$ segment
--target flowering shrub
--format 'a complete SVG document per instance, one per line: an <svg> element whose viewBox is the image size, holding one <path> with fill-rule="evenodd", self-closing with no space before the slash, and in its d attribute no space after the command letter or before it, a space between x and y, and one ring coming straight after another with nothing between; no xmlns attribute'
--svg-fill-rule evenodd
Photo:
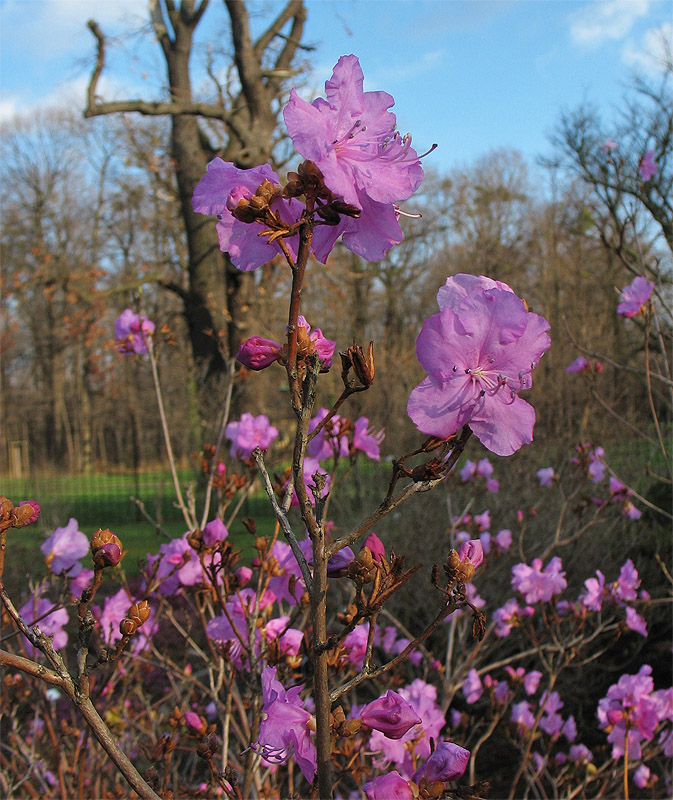
<svg viewBox="0 0 673 800"><path fill-rule="evenodd" d="M280 257L292 276L284 342L251 336L238 349L237 360L250 371L284 367L295 424L288 456L278 445L281 433L266 414L223 420L217 445L205 445L199 460L207 486L204 510L198 515L193 491L183 493L165 428L167 454L186 531L147 554L138 583L124 580L122 539L109 529L98 529L89 540L73 517L41 545L49 573L18 610L3 588L2 603L12 631L0 653L13 758L4 760L15 792L27 748L52 754L49 763L32 761L27 774L33 795L122 796L129 791L86 744L93 735L138 797L254 797L478 798L488 796L490 778L478 757L489 746L508 752L506 786L498 768L494 779L510 796L603 797L666 785L663 758L673 756L673 688L656 688L650 664L617 678L598 702L592 721L574 715L568 675L598 661L619 640L648 642L648 613L667 598L648 595L634 561L626 558L612 584L599 569L574 588L564 561L571 546L601 521L637 525L642 499L615 474L601 445L582 440L567 463L539 468L531 482L541 487L539 507L560 492L560 511L542 540L526 533L539 508L520 509L510 521L473 505L481 497L497 497L501 484L488 457L463 458L472 435L497 456L510 456L534 439L535 410L519 393L532 388L532 373L550 346L549 324L506 284L481 275L453 274L437 292L439 311L425 320L417 340L417 358L428 375L409 394L408 415L423 435L416 448L393 459L386 496L349 529L330 516L332 498L359 459L380 463L384 434L365 416L347 417L348 399L371 388L376 375L373 347L354 343L340 352L342 390L331 404L319 394L320 376L334 367L336 344L299 312L310 255L324 264L337 240L367 259L379 259L403 237L398 206L419 187L424 173L410 137L397 134L390 94L363 91L363 74L355 55L339 59L323 97L308 103L292 91L284 116L289 136L304 159L284 186L269 164L243 170L216 157L194 191L194 211L216 216L220 245L237 269L249 271ZM384 527L409 498L439 487L448 491L449 523L433 565L411 564L389 544ZM114 325L119 352L148 359L164 421L154 323L127 308ZM246 560L228 533L250 491L264 489L276 521L263 529L253 517L244 520L254 555ZM0 581L9 536L38 519L38 503L0 499ZM639 276L624 290L616 314L651 320L654 284ZM422 578L422 610L411 629L390 610L405 587ZM580 356L565 372L601 374L600 362ZM490 609L484 596L500 570L508 575ZM460 487L471 495L461 514L452 514L451 499ZM658 169L649 150L638 165L643 182ZM27 689L24 674L46 682L50 689ZM39 698L40 716L28 713L30 691ZM600 148L606 160L618 145L607 138Z"/></svg>

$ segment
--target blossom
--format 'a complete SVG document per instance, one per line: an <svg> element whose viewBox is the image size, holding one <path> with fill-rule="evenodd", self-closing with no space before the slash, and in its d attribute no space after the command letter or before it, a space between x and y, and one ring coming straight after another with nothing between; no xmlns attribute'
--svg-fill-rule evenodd
<svg viewBox="0 0 673 800"><path fill-rule="evenodd" d="M14 527L23 527L29 524L36 522L39 517L40 511L40 506L35 500L25 500L19 502L16 507L17 509L27 505L32 509L32 513L24 520L22 519L20 525L14 525ZM22 512L26 510L23 508Z"/></svg>
<svg viewBox="0 0 673 800"><path fill-rule="evenodd" d="M41 545L41 549L45 556L45 560L51 571L57 574L67 572L70 577L75 577L82 569L82 565L77 561L89 552L89 541L85 534L78 530L78 523L76 519L71 518L66 526L57 528Z"/></svg>
<svg viewBox="0 0 673 800"><path fill-rule="evenodd" d="M413 727L422 721L409 703L401 695L389 689L384 695L366 705L360 712L360 718L365 725L379 731L391 739L399 739L403 736Z"/></svg>
<svg viewBox="0 0 673 800"><path fill-rule="evenodd" d="M206 547L214 547L228 537L228 530L226 526L220 518L215 518L205 525L202 532L203 536L203 542Z"/></svg>
<svg viewBox="0 0 673 800"><path fill-rule="evenodd" d="M334 68L331 79L325 83L326 99L319 98L310 103L301 99L293 88L283 114L288 132L296 149L304 158L309 159L320 169L330 190L348 203L360 207L364 196L376 203L391 204L409 197L419 187L424 175L418 155L412 148L410 136L401 137L395 130L396 116L387 110L394 104L394 99L386 92L363 92L364 76L357 57L348 55L341 57Z"/></svg>
<svg viewBox="0 0 673 800"><path fill-rule="evenodd" d="M652 776L649 768L644 763L638 767L634 773L633 778L635 785L642 789L652 786L659 776Z"/></svg>
<svg viewBox="0 0 673 800"><path fill-rule="evenodd" d="M462 776L467 766L470 755L469 751L452 742L440 741L432 754L417 771L414 775L414 782L418 784L423 777L428 783L452 781Z"/></svg>
<svg viewBox="0 0 673 800"><path fill-rule="evenodd" d="M522 609L519 605L515 598L511 598L501 607L494 612L493 618L496 623L495 635L503 639L510 634L512 628L519 625L521 619L534 615L534 610L531 606L527 606Z"/></svg>
<svg viewBox="0 0 673 800"><path fill-rule="evenodd" d="M643 312L647 306L654 288L654 283L649 281L644 276L637 276L630 284L622 288L620 299L617 309L617 314L627 317L633 317Z"/></svg>
<svg viewBox="0 0 673 800"><path fill-rule="evenodd" d="M551 559L546 567L542 570L542 560L537 558L532 561L531 566L521 563L513 566L511 583L514 589L521 593L527 603L534 603L540 601L548 602L554 594L558 594L566 588L565 572L561 570L562 564L560 557L556 556Z"/></svg>
<svg viewBox="0 0 673 800"><path fill-rule="evenodd" d="M639 159L639 170L641 178L644 182L649 181L656 173L658 169L658 165L654 159L654 151L650 149Z"/></svg>
<svg viewBox="0 0 673 800"><path fill-rule="evenodd" d="M484 552L482 544L480 540L469 540L461 545L458 555L461 562L469 562L475 569L479 567L483 561L484 557Z"/></svg>
<svg viewBox="0 0 673 800"><path fill-rule="evenodd" d="M240 420L228 423L225 430L225 435L233 443L230 452L233 458L249 459L257 446L264 451L275 439L279 433L278 429L271 424L267 416L263 415L255 416L245 411Z"/></svg>
<svg viewBox="0 0 673 800"><path fill-rule="evenodd" d="M138 314L127 308L122 313L114 322L114 334L117 344L117 350L121 353L128 354L132 353L139 354L144 354L148 352L148 346L151 346L152 336L155 329L154 323L145 317Z"/></svg>
<svg viewBox="0 0 673 800"><path fill-rule="evenodd" d="M310 441L307 449L308 455L319 461L334 457L348 457L349 451L348 434L341 433L342 419L339 415L334 415L328 423ZM326 408L321 407L316 414L309 422L309 433L312 433L329 413Z"/></svg>
<svg viewBox="0 0 673 800"><path fill-rule="evenodd" d="M263 338L259 336L253 336L248 339L240 346L236 355L237 360L250 370L259 371L269 366L273 363L278 360L282 349L282 345L272 340Z"/></svg>
<svg viewBox="0 0 673 800"><path fill-rule="evenodd" d="M548 468L543 468L537 471L536 475L540 483L540 487L546 487L551 486L555 475L553 467L546 467Z"/></svg>
<svg viewBox="0 0 673 800"><path fill-rule="evenodd" d="M54 649L62 649L67 643L68 635L64 628L68 623L69 618L66 608L54 608L54 604L46 598L41 597L36 599L32 598L19 609L19 614L29 627L37 625L43 634L51 636ZM34 657L37 653L31 644L25 644L29 656Z"/></svg>
<svg viewBox="0 0 673 800"><path fill-rule="evenodd" d="M326 368L331 367L332 357L336 346L336 342L328 339L324 336L320 328L315 328L311 333L311 327L303 315L299 315L297 322L298 327L303 329L303 333L307 336L310 343L308 352L316 352L320 360L324 362Z"/></svg>
<svg viewBox="0 0 673 800"><path fill-rule="evenodd" d="M123 588L118 590L115 594L105 599L102 611L99 617L99 621L102 637L108 646L123 637L119 628L121 621L126 617L132 602Z"/></svg>
<svg viewBox="0 0 673 800"><path fill-rule="evenodd" d="M483 692L482 682L476 669L472 668L468 673L462 684L462 690L465 695L467 704L473 704L480 698Z"/></svg>
<svg viewBox="0 0 673 800"><path fill-rule="evenodd" d="M251 745L251 749L262 756L265 761L272 764L284 764L291 755L308 782L312 781L316 771L317 753L311 737L309 725L311 718L300 697L301 687L297 686L286 691L282 684L276 678L276 667L266 666L262 673L263 716L257 741Z"/></svg>
<svg viewBox="0 0 673 800"><path fill-rule="evenodd" d="M580 597L581 603L587 608L593 611L600 611L605 593L605 577L600 570L596 570L597 578L589 578L584 581L585 591Z"/></svg>
<svg viewBox="0 0 673 800"><path fill-rule="evenodd" d="M408 414L423 433L447 439L467 423L486 448L499 455L510 455L532 439L535 411L518 393L531 386L531 372L550 345L547 320L526 310L524 303L505 285L484 277L461 274L449 278L437 294L440 312L426 320L417 340L417 357L429 374L412 392L407 405Z"/></svg>
<svg viewBox="0 0 673 800"><path fill-rule="evenodd" d="M566 373L581 373L585 371L589 368L591 362L587 360L584 356L580 356L574 360L565 370Z"/></svg>
<svg viewBox="0 0 673 800"><path fill-rule="evenodd" d="M524 689L527 695L531 695L534 694L538 687L543 674L537 670L530 670L524 677Z"/></svg>
<svg viewBox="0 0 673 800"><path fill-rule="evenodd" d="M385 436L385 432L383 428L376 432L370 429L369 421L367 417L359 417L354 424L353 441L352 446L354 451L362 451L370 458L376 461L380 461L380 446Z"/></svg>
<svg viewBox="0 0 673 800"><path fill-rule="evenodd" d="M535 722L535 716L533 713L531 705L528 701L522 701L519 703L512 705L511 721L517 725L518 730L522 733L528 730L531 730Z"/></svg>
<svg viewBox="0 0 673 800"><path fill-rule="evenodd" d="M503 529L497 533L495 537L495 542L499 552L503 552L507 551L511 545L512 541L512 534L511 530L507 529Z"/></svg>
<svg viewBox="0 0 673 800"><path fill-rule="evenodd" d="M362 788L368 800L413 800L414 795L408 781L403 778L396 770L383 775L379 776L364 784Z"/></svg>
<svg viewBox="0 0 673 800"><path fill-rule="evenodd" d="M640 634L644 637L647 637L647 630L646 623L642 616L637 613L634 608L628 606L626 609L626 624L628 628Z"/></svg>

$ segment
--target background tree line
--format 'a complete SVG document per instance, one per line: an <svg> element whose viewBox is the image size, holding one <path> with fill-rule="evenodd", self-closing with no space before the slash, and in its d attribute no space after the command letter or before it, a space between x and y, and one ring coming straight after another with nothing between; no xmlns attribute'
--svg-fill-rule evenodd
<svg viewBox="0 0 673 800"><path fill-rule="evenodd" d="M167 66L166 102L100 100L95 89L105 62L106 36L93 21L96 49L85 120L78 108L44 112L5 125L2 164L2 361L3 469L64 469L79 472L159 463L163 453L147 363L117 356L111 336L113 318L129 305L157 322L161 372L176 452L183 459L215 435L212 426L222 401L227 366L240 341L253 333L281 340L285 323L277 299L287 287L288 273L280 261L250 274L239 273L219 251L214 223L191 213L191 194L209 159L218 154L244 168L271 158L281 172L288 167L287 146L277 135L278 114L290 84L307 65L300 63L304 10L301 0L291 0L255 41L244 2L225 2L232 41L213 56L231 64L231 83L214 83L201 97L190 86L189 61L194 31L208 2L150 3L152 26ZM352 405L352 414L366 413L375 427L386 426L385 452L394 453L413 445L417 437L405 413L408 395L423 373L415 358L415 339L423 320L436 309L435 292L450 273L473 272L505 281L551 322L554 345L537 371L531 399L537 410L536 438L560 443L588 437L609 440L617 416L636 426L648 424L648 390L641 374L617 375L610 362L630 365L640 346L638 323L615 316L616 292L643 266L659 279L664 302L670 301L671 259L671 64L660 85L635 84L623 119L605 131L591 109L583 108L560 119L551 161L533 166L515 151L499 150L444 175L432 172L405 211L423 216L404 220L405 241L379 263L368 263L344 249L337 249L326 268L315 265L306 297L310 320L343 348L352 342L374 340L378 376L365 406ZM281 369L270 369L260 375L238 374L235 409L285 415ZM577 344L604 358L604 372L593 381L563 373L579 352ZM637 180L637 159L654 140L659 171L647 187ZM608 171L599 144L610 134L619 142L614 171ZM666 387L654 386L654 402L670 421ZM596 413L592 392L599 394L604 412ZM332 369L333 391L338 393L339 369Z"/></svg>

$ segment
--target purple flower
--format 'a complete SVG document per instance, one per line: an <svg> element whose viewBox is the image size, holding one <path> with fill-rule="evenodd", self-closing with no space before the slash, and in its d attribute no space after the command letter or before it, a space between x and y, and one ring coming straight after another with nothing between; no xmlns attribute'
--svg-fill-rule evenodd
<svg viewBox="0 0 673 800"><path fill-rule="evenodd" d="M327 565L327 573L328 577L340 577L344 575L348 566L355 556L353 550L347 546L341 549L330 558Z"/></svg>
<svg viewBox="0 0 673 800"><path fill-rule="evenodd" d="M378 536L373 531L369 533L361 548L367 547L371 553L374 560L380 562L385 555L385 546Z"/></svg>
<svg viewBox="0 0 673 800"><path fill-rule="evenodd" d="M203 543L208 547L214 547L219 543L225 540L228 535L228 529L220 518L215 518L205 525L202 532L203 536Z"/></svg>
<svg viewBox="0 0 673 800"><path fill-rule="evenodd" d="M394 104L393 98L385 92L363 92L363 75L358 59L353 55L340 57L325 88L326 99L318 98L310 104L299 98L294 88L284 112L284 120L296 150L305 158L314 162L324 175L326 185L346 202L362 208L363 195L376 203L391 204L409 197L419 186L423 178L423 171L417 153L410 147L410 136L401 137L395 130L396 116L387 110Z"/></svg>
<svg viewBox="0 0 673 800"><path fill-rule="evenodd" d="M653 695L653 682L651 677L652 667L644 664L636 675L622 675L616 684L610 686L606 696L599 701L597 713L600 728L608 729L608 740L612 745L612 758L617 759L624 755L625 743L630 758L635 760L641 758L641 741L652 739L659 720L656 699Z"/></svg>
<svg viewBox="0 0 673 800"><path fill-rule="evenodd" d="M346 458L349 454L349 444L347 434L341 434L342 418L338 415L334 415L327 425L310 441L307 449L308 455L319 461L335 457ZM309 422L309 433L311 433L328 414L328 410L322 406Z"/></svg>
<svg viewBox="0 0 673 800"><path fill-rule="evenodd" d="M45 556L45 561L53 573L58 574L65 571L70 577L76 577L83 568L78 560L87 554L90 546L89 541L85 534L78 530L78 521L71 517L67 526L57 528L50 537L43 542L41 549Z"/></svg>
<svg viewBox="0 0 673 800"><path fill-rule="evenodd" d="M466 698L466 702L470 705L478 701L483 692L483 688L481 680L476 669L472 668L468 673L462 684L462 690Z"/></svg>
<svg viewBox="0 0 673 800"><path fill-rule="evenodd" d="M630 605L626 609L626 624L628 628L638 633L646 638L647 636L647 630L646 623L643 617L638 614Z"/></svg>
<svg viewBox="0 0 673 800"><path fill-rule="evenodd" d="M508 550L511 545L512 541L512 534L511 530L507 529L503 529L496 534L495 538L495 542L497 547L500 552L504 552Z"/></svg>
<svg viewBox="0 0 673 800"><path fill-rule="evenodd" d="M318 461L314 458L307 456L304 460L304 481L310 504L314 506L315 500L311 487L316 487L314 475L319 474L324 475L326 479L324 487L321 494L323 498L328 494L331 481L330 476L324 472ZM299 502L295 489L291 501L291 506L298 506Z"/></svg>
<svg viewBox="0 0 673 800"><path fill-rule="evenodd" d="M581 373L588 370L591 366L591 362L587 360L584 356L578 356L567 368L566 366L565 372L570 374L577 373Z"/></svg>
<svg viewBox="0 0 673 800"><path fill-rule="evenodd" d="M565 572L561 570L562 564L561 559L556 556L551 559L546 567L542 571L542 560L534 559L530 567L523 562L513 566L511 583L514 589L522 594L527 603L534 603L540 601L548 602L554 594L558 594L566 588Z"/></svg>
<svg viewBox="0 0 673 800"><path fill-rule="evenodd" d="M638 788L643 789L651 785L657 780L657 775L652 780L650 769L645 764L641 764L636 770L633 776L633 781Z"/></svg>
<svg viewBox="0 0 673 800"><path fill-rule="evenodd" d="M307 352L311 353L316 352L319 358L327 369L331 368L332 358L336 346L336 342L328 339L323 335L321 329L315 328L311 333L311 326L303 316L299 314L297 322L298 327L304 331L299 331L300 335L307 339L309 343Z"/></svg>
<svg viewBox="0 0 673 800"><path fill-rule="evenodd" d="M114 335L117 342L117 348L120 353L129 354L144 354L148 352L148 344L151 348L152 335L155 329L154 323L146 318L140 316L127 307L115 321L114 326Z"/></svg>
<svg viewBox="0 0 673 800"><path fill-rule="evenodd" d="M510 455L532 439L535 416L534 408L519 397L519 392L531 386L531 372L550 345L547 321L542 317L527 311L523 302L510 289L487 278L460 274L449 278L437 294L441 312L427 319L417 340L417 357L429 374L411 393L406 410L421 432L446 439L467 423L486 448L499 455Z"/></svg>
<svg viewBox="0 0 673 800"><path fill-rule="evenodd" d="M472 460L467 460L464 465L461 469L459 474L462 482L466 482L475 478L477 466Z"/></svg>
<svg viewBox="0 0 673 800"><path fill-rule="evenodd" d="M639 159L639 170L642 181L645 182L649 181L656 173L658 169L657 163L654 159L654 151L650 149Z"/></svg>
<svg viewBox="0 0 673 800"><path fill-rule="evenodd" d="M278 360L283 346L277 342L257 336L253 336L248 339L240 346L236 356L237 360L250 370L259 371L269 366L273 363Z"/></svg>
<svg viewBox="0 0 673 800"><path fill-rule="evenodd" d="M312 782L316 769L316 750L311 738L309 724L311 716L305 708L300 696L301 687L297 686L286 691L282 685L276 678L276 668L267 666L262 674L263 711L265 716L260 725L258 741L250 747L271 764L285 763L291 755L296 762L307 781Z"/></svg>
<svg viewBox="0 0 673 800"><path fill-rule="evenodd" d="M649 281L643 276L638 276L628 285L622 288L620 298L620 302L617 307L617 314L627 317L634 317L644 311L650 299L654 287L654 283Z"/></svg>
<svg viewBox="0 0 673 800"><path fill-rule="evenodd" d="M540 483L540 486L545 487L551 486L553 480L555 476L554 470L551 466L546 468L543 468L537 471L536 475Z"/></svg>
<svg viewBox="0 0 673 800"><path fill-rule="evenodd" d="M637 600L637 590L641 583L638 572L630 558L621 566L620 574L615 587L615 595L620 602Z"/></svg>
<svg viewBox="0 0 673 800"><path fill-rule="evenodd" d="M491 520L490 512L488 509L478 515L475 515L473 519L474 523L480 531L488 530L490 528Z"/></svg>
<svg viewBox="0 0 673 800"><path fill-rule="evenodd" d="M366 705L360 712L360 718L365 725L382 733L390 739L399 739L403 736L413 727L422 721L409 703L401 695L389 689L384 695Z"/></svg>
<svg viewBox="0 0 673 800"><path fill-rule="evenodd" d="M102 638L108 646L123 637L119 628L121 621L127 616L129 609L133 603L123 588L118 590L115 594L105 599L102 612L99 617Z"/></svg>
<svg viewBox="0 0 673 800"><path fill-rule="evenodd" d="M36 624L45 636L51 636L53 646L57 651L67 645L68 635L63 628L68 624L69 618L67 610L61 607L51 612L55 605L46 598L31 599L19 609L19 613L29 628ZM30 657L35 657L37 652L30 643L26 643L26 649Z"/></svg>
<svg viewBox="0 0 673 800"><path fill-rule="evenodd" d="M369 428L369 421L367 417L360 417L354 422L353 445L353 450L363 452L370 458L376 461L380 461L380 445L385 436L385 432L383 428L376 432Z"/></svg>
<svg viewBox="0 0 673 800"><path fill-rule="evenodd" d="M242 414L240 421L236 422L230 422L225 429L225 435L233 443L230 452L233 458L249 459L257 446L264 451L275 439L279 433L278 429L271 425L269 419L264 415L254 416L247 412Z"/></svg>
<svg viewBox="0 0 673 800"><path fill-rule="evenodd" d="M493 618L496 623L495 635L503 639L510 634L512 628L518 625L521 619L533 614L534 610L531 606L527 606L522 610L515 598L512 598L494 612Z"/></svg>
<svg viewBox="0 0 673 800"><path fill-rule="evenodd" d="M484 552L482 544L480 540L469 540L461 545L458 555L461 562L469 562L475 569L479 567L483 561L484 557Z"/></svg>
<svg viewBox="0 0 673 800"><path fill-rule="evenodd" d="M467 766L471 752L451 742L440 741L435 750L414 775L413 781L418 784L423 777L428 783L452 781L462 776Z"/></svg>
<svg viewBox="0 0 673 800"><path fill-rule="evenodd" d="M363 785L363 790L368 800L413 800L414 795L408 781L403 778L398 772L393 771L383 775L379 776Z"/></svg>
<svg viewBox="0 0 673 800"><path fill-rule="evenodd" d="M584 763L590 763L593 759L593 753L583 744L570 746L569 753L570 758L577 764Z"/></svg>
<svg viewBox="0 0 673 800"><path fill-rule="evenodd" d="M597 578L587 578L584 583L585 591L580 597L581 603L587 608L593 611L600 611L605 593L605 577L601 571L597 570L596 572Z"/></svg>
<svg viewBox="0 0 673 800"><path fill-rule="evenodd" d="M537 670L532 670L526 674L524 678L524 689L527 695L530 695L534 694L538 687L543 674Z"/></svg>
<svg viewBox="0 0 673 800"><path fill-rule="evenodd" d="M523 733L529 730L531 730L535 722L535 715L533 714L531 704L527 701L522 701L519 703L512 705L511 721L518 726L517 727L520 733Z"/></svg>

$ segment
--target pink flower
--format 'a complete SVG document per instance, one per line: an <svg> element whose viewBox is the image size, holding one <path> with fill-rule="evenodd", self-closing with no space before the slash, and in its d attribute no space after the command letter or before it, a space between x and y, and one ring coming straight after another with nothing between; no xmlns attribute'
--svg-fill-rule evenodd
<svg viewBox="0 0 673 800"><path fill-rule="evenodd" d="M225 435L233 443L230 452L233 458L249 459L254 449L258 447L263 450L267 449L279 434L278 429L271 425L269 419L264 415L254 416L247 412L242 414L241 419L237 422L230 422L225 429Z"/></svg>
<svg viewBox="0 0 673 800"><path fill-rule="evenodd" d="M600 728L608 729L608 740L612 745L612 757L616 759L621 758L624 754L626 744L630 758L635 760L642 757L641 744L643 740L652 740L659 720L657 709L657 700L653 693L652 667L644 664L636 675L622 675L616 684L610 686L606 696L599 701L597 713Z"/></svg>
<svg viewBox="0 0 673 800"><path fill-rule="evenodd" d="M307 454L318 461L336 457L345 458L349 456L349 443L347 434L341 434L342 418L338 415L334 415L327 425L309 442ZM311 433L328 414L328 410L322 406L309 422L309 433Z"/></svg>
<svg viewBox="0 0 673 800"><path fill-rule="evenodd" d="M128 354L132 353L139 354L144 354L148 352L148 346L151 346L152 338L155 328L154 323L146 318L140 316L127 307L115 321L114 326L114 335L117 342L117 350L121 353Z"/></svg>
<svg viewBox="0 0 673 800"><path fill-rule="evenodd" d="M644 618L637 613L631 606L627 606L626 611L626 624L628 628L638 633L646 638L647 636L647 627Z"/></svg>
<svg viewBox="0 0 673 800"><path fill-rule="evenodd" d="M447 439L467 423L486 448L499 455L510 455L532 439L535 416L534 408L519 397L519 391L531 387L531 372L550 345L547 321L541 316L528 312L523 302L508 288L487 278L461 274L449 278L437 295L441 312L427 319L417 340L417 357L429 374L411 393L407 409L409 415L423 433Z"/></svg>
<svg viewBox="0 0 673 800"><path fill-rule="evenodd" d="M633 317L643 312L646 308L654 288L654 283L649 281L644 276L638 276L628 285L623 287L620 298L620 302L617 307L617 313L626 317Z"/></svg>
<svg viewBox="0 0 673 800"><path fill-rule="evenodd" d="M225 540L228 535L228 529L220 518L215 518L205 525L202 532L203 536L203 543L208 547L214 547L219 543Z"/></svg>
<svg viewBox="0 0 673 800"><path fill-rule="evenodd" d="M368 800L413 800L414 795L408 781L403 778L397 771L393 771L380 776L364 784L362 788Z"/></svg>
<svg viewBox="0 0 673 800"><path fill-rule="evenodd" d="M106 644L110 645L123 637L119 629L121 621L127 616L129 609L133 603L123 588L118 590L115 594L105 599L102 612L99 617L99 621L102 637Z"/></svg>
<svg viewBox="0 0 673 800"><path fill-rule="evenodd" d="M479 567L483 561L484 557L483 547L481 541L477 540L471 540L462 544L458 555L461 562L469 562L475 569Z"/></svg>
<svg viewBox="0 0 673 800"><path fill-rule="evenodd" d="M483 692L483 688L481 680L476 669L472 668L468 673L462 684L462 690L466 698L466 702L470 705L478 701Z"/></svg>
<svg viewBox="0 0 673 800"><path fill-rule="evenodd" d="M90 545L89 541L85 534L78 530L78 521L71 517L67 526L58 528L41 544L41 549L45 556L45 560L51 571L57 574L66 571L71 578L76 577L82 569L79 559L88 554Z"/></svg>
<svg viewBox="0 0 673 800"><path fill-rule="evenodd" d="M591 362L587 360L584 356L580 356L574 360L565 370L566 373L581 373L591 368Z"/></svg>
<svg viewBox="0 0 673 800"><path fill-rule="evenodd" d="M535 722L535 715L533 714L531 704L527 701L522 701L519 703L512 705L511 721L517 725L518 730L522 734L529 730L531 730Z"/></svg>
<svg viewBox="0 0 673 800"><path fill-rule="evenodd" d="M353 451L362 451L370 458L376 461L380 461L380 446L385 436L385 432L383 428L376 432L369 427L369 421L367 417L360 417L354 422L353 445Z"/></svg>
<svg viewBox="0 0 673 800"><path fill-rule="evenodd" d="M452 742L440 741L432 754L424 763L414 775L414 781L417 785L423 777L428 783L452 781L462 776L467 766L470 755L469 751Z"/></svg>
<svg viewBox="0 0 673 800"><path fill-rule="evenodd" d="M380 562L385 555L385 546L378 536L373 531L369 533L361 548L367 547L370 551L374 560Z"/></svg>
<svg viewBox="0 0 673 800"><path fill-rule="evenodd" d="M653 785L658 778L658 776L652 776L649 768L645 764L641 764L636 770L633 776L633 781L638 788L643 789Z"/></svg>
<svg viewBox="0 0 673 800"><path fill-rule="evenodd" d="M555 476L554 470L551 466L546 468L543 468L537 471L536 475L540 483L540 486L545 487L551 486L553 480Z"/></svg>
<svg viewBox="0 0 673 800"><path fill-rule="evenodd" d="M512 532L508 529L503 529L496 534L495 538L495 542L497 547L500 552L504 552L508 550L511 545L512 541Z"/></svg>
<svg viewBox="0 0 673 800"><path fill-rule="evenodd" d="M492 617L496 623L495 635L501 638L509 636L512 628L519 625L520 621L524 618L533 614L535 610L530 606L526 606L523 610L519 605L515 598L511 598L500 608L496 609Z"/></svg>
<svg viewBox="0 0 673 800"><path fill-rule="evenodd" d="M593 611L600 611L605 593L605 577L601 571L596 571L597 578L587 578L584 583L585 587L585 592L580 597L581 603L587 608Z"/></svg>
<svg viewBox="0 0 673 800"><path fill-rule="evenodd" d="M258 371L264 369L277 361L282 349L282 345L274 341L257 336L253 336L245 341L240 347L236 355L236 359L246 367L251 370Z"/></svg>
<svg viewBox="0 0 673 800"><path fill-rule="evenodd" d="M389 689L384 695L366 705L360 712L360 718L365 725L382 733L390 739L399 739L403 736L413 727L422 721L409 703L401 695Z"/></svg>
<svg viewBox="0 0 673 800"><path fill-rule="evenodd" d="M654 159L654 151L650 149L639 159L639 170L641 178L644 182L649 181L656 173L658 169L657 163Z"/></svg>
<svg viewBox="0 0 673 800"><path fill-rule="evenodd" d="M409 197L419 186L423 178L423 171L417 154L410 146L410 136L401 137L395 130L396 116L387 110L394 104L393 98L385 92L363 92L364 77L358 60L353 54L339 58L331 78L325 85L326 99L318 98L310 104L299 98L295 90L291 91L290 100L283 113L288 132L297 151L305 158L314 162L324 175L326 185L346 202L361 207L363 195L376 203L391 204Z"/></svg>
<svg viewBox="0 0 673 800"><path fill-rule="evenodd" d="M320 360L324 362L326 368L331 367L332 357L336 346L336 342L328 339L323 335L321 329L315 328L311 333L311 326L303 316L299 314L297 322L298 326L304 328L306 333L309 334L309 339L313 346L314 350L318 355Z"/></svg>
<svg viewBox="0 0 673 800"><path fill-rule="evenodd" d="M558 594L566 588L565 572L561 570L562 564L560 557L553 557L542 571L542 560L534 559L530 567L523 562L513 566L511 583L514 589L520 592L524 597L526 603L534 603L540 601L548 602L554 594Z"/></svg>
<svg viewBox="0 0 673 800"><path fill-rule="evenodd" d="M57 650L62 649L67 643L68 635L64 628L68 623L69 619L67 609L61 608L51 611L55 605L46 598L31 599L19 609L19 613L29 628L36 624L45 636L52 636L53 647ZM37 651L27 642L26 647L29 657L35 657Z"/></svg>
<svg viewBox="0 0 673 800"><path fill-rule="evenodd" d="M280 682L276 678L276 668L267 666L262 672L263 717L259 730L257 742L251 744L251 748L270 764L283 764L292 756L306 779L311 782L315 774L317 756L315 746L312 741L309 723L312 717L305 708L300 696L301 686L296 686L286 691Z"/></svg>

